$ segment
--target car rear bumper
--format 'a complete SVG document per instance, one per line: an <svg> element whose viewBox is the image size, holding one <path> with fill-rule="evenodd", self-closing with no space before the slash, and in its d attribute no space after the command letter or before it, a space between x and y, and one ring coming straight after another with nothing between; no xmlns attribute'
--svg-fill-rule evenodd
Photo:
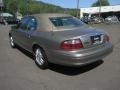
<svg viewBox="0 0 120 90"><path fill-rule="evenodd" d="M51 62L57 64L68 66L79 66L89 64L102 59L113 51L113 45L110 43L105 43L107 44L97 46L89 49L84 50L72 51L51 51L49 55L48 56L49 62Z"/></svg>

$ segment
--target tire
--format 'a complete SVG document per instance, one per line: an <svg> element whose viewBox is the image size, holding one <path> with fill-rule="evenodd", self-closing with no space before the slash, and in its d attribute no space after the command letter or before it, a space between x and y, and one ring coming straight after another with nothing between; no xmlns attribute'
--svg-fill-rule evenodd
<svg viewBox="0 0 120 90"><path fill-rule="evenodd" d="M9 37L10 41L10 46L13 48L15 48L15 44L12 36Z"/></svg>
<svg viewBox="0 0 120 90"><path fill-rule="evenodd" d="M41 48L38 47L36 48L34 54L35 52L35 62L39 68L40 67L41 69L45 69L48 68L48 64L47 57L45 53Z"/></svg>

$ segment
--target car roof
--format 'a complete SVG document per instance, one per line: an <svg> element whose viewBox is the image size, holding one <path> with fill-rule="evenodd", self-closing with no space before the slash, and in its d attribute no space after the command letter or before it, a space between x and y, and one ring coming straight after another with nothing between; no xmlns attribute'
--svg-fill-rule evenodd
<svg viewBox="0 0 120 90"><path fill-rule="evenodd" d="M35 14L34 16L47 17L67 17L72 15L58 13L44 13L42 14Z"/></svg>
<svg viewBox="0 0 120 90"><path fill-rule="evenodd" d="M10 13L1 13L2 16L14 16Z"/></svg>
<svg viewBox="0 0 120 90"><path fill-rule="evenodd" d="M55 28L56 30L56 28L50 20L49 18L56 17L70 17L71 15L66 14L54 13L50 14L52 13L47 13L43 14L35 14L30 16L34 16L37 20L38 24L38 30L41 31L53 31Z"/></svg>

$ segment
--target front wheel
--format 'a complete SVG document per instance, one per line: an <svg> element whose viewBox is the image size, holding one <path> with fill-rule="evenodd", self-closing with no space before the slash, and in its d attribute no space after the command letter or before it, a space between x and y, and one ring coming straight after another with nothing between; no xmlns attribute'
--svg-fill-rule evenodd
<svg viewBox="0 0 120 90"><path fill-rule="evenodd" d="M44 51L38 47L38 48L35 49L35 62L41 69L45 69L49 66L48 65L47 57Z"/></svg>
<svg viewBox="0 0 120 90"><path fill-rule="evenodd" d="M9 37L10 41L10 46L13 48L15 48L15 44L12 36Z"/></svg>

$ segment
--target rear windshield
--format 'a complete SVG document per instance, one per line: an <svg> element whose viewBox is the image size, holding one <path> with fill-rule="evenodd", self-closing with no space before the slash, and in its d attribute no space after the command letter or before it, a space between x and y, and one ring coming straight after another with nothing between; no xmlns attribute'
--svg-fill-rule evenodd
<svg viewBox="0 0 120 90"><path fill-rule="evenodd" d="M51 20L50 21L55 25L53 26L60 27L78 27L83 25L84 23L78 19L77 19L73 17L53 17L49 19Z"/></svg>

